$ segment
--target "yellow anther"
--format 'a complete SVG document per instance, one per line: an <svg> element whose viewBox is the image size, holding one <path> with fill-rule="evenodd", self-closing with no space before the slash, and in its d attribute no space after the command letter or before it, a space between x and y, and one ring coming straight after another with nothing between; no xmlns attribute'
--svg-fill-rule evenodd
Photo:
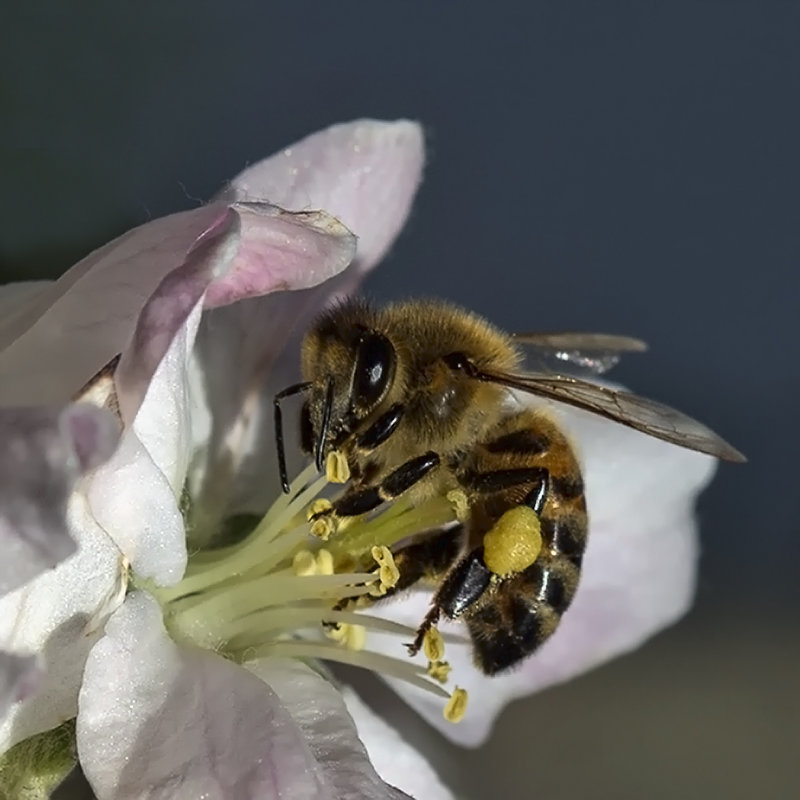
<svg viewBox="0 0 800 800"><path fill-rule="evenodd" d="M442 684L446 683L452 668L447 661L430 661L427 670L427 675L438 682Z"/></svg>
<svg viewBox="0 0 800 800"><path fill-rule="evenodd" d="M369 591L369 595L377 598L385 596L388 590L387 586L378 579L371 585Z"/></svg>
<svg viewBox="0 0 800 800"><path fill-rule="evenodd" d="M425 632L423 640L423 651L430 662L437 662L443 660L445 649L444 641L440 633L436 627L432 626Z"/></svg>
<svg viewBox="0 0 800 800"><path fill-rule="evenodd" d="M399 570L396 565L392 554L388 547L384 546L374 546L371 551L372 557L378 564L380 568L379 575L381 585L387 589L396 586L400 576Z"/></svg>
<svg viewBox="0 0 800 800"><path fill-rule="evenodd" d="M313 522L310 529L311 534L326 542L330 538L331 534L335 532L336 526L335 519L331 517L322 517Z"/></svg>
<svg viewBox="0 0 800 800"><path fill-rule="evenodd" d="M462 720L466 712L468 696L466 690L456 687L445 707L443 713L445 719L449 722L456 723Z"/></svg>
<svg viewBox="0 0 800 800"><path fill-rule="evenodd" d="M324 575L330 575L334 574L334 561L332 553L328 550L323 548L317 552L316 560L317 574Z"/></svg>
<svg viewBox="0 0 800 800"><path fill-rule="evenodd" d="M346 623L342 623L328 631L327 635L331 638L339 642L348 649L358 651L362 650L366 643L366 629L364 626Z"/></svg>
<svg viewBox="0 0 800 800"><path fill-rule="evenodd" d="M446 495L446 498L453 506L458 521L463 522L467 520L469 513L469 507L467 497L465 493L458 489L449 491Z"/></svg>
<svg viewBox="0 0 800 800"><path fill-rule="evenodd" d="M295 554L293 561L293 568L296 575L301 576L307 576L316 574L317 570L315 555L308 550L301 550Z"/></svg>
<svg viewBox="0 0 800 800"><path fill-rule="evenodd" d="M328 455L326 461L326 476L329 482L341 484L346 483L350 477L350 471L348 462L344 455L338 451L331 451Z"/></svg>
<svg viewBox="0 0 800 800"><path fill-rule="evenodd" d="M484 560L487 567L496 575L505 575L522 571L534 563L542 548L541 525L538 515L529 506L517 506L505 512L484 537Z"/></svg>
<svg viewBox="0 0 800 800"><path fill-rule="evenodd" d="M314 516L331 512L333 507L330 501L324 498L318 498L310 504L307 510L306 518L310 521Z"/></svg>

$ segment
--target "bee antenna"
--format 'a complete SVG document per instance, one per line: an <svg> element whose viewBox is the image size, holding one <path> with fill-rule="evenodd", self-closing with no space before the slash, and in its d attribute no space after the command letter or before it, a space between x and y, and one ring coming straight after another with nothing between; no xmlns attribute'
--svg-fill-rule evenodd
<svg viewBox="0 0 800 800"><path fill-rule="evenodd" d="M280 401L284 398L307 390L312 386L311 382L303 382L289 386L275 395L274 400L274 414L276 447L278 459L279 473L283 492L288 494L290 490L287 473L282 421L282 414L280 406Z"/></svg>
<svg viewBox="0 0 800 800"><path fill-rule="evenodd" d="M315 459L317 470L321 473L323 466L323 460L324 448L328 435L333 402L333 394L334 384L333 377L329 377L327 385L326 394L321 427L319 436L316 447Z"/></svg>

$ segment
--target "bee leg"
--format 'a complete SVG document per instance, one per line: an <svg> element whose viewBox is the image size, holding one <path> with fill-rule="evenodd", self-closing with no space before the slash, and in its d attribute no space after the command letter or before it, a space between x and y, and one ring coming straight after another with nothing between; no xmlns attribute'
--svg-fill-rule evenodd
<svg viewBox="0 0 800 800"><path fill-rule="evenodd" d="M407 545L393 554L395 564L399 572L398 582L381 596L363 595L342 600L333 608L340 611L353 606L366 607L382 601L395 594L410 588L419 582L430 585L437 585L463 551L463 528L449 528L421 541Z"/></svg>
<svg viewBox="0 0 800 800"><path fill-rule="evenodd" d="M477 546L448 573L433 599L431 608L418 629L414 642L408 648L410 655L415 655L422 646L425 635L430 628L437 623L442 613L450 619L456 619L482 597L493 581L499 578L485 563L483 546ZM540 513L546 500L549 484L549 473L545 467L534 467L481 472L466 472L458 477L463 486L475 493L493 494L517 487L535 485L524 495L523 504L528 505L536 514Z"/></svg>
<svg viewBox="0 0 800 800"><path fill-rule="evenodd" d="M377 486L355 489L347 492L333 503L331 508L313 516L314 519L330 514L341 517L358 516L374 509L383 503L396 498L416 484L441 463L439 454L429 451L423 455L410 459L391 473Z"/></svg>
<svg viewBox="0 0 800 800"><path fill-rule="evenodd" d="M493 575L483 560L483 548L477 548L471 552L450 571L434 597L431 608L418 629L414 642L408 648L409 655L414 656L421 649L425 635L431 627L437 623L442 613L451 619L455 619L459 616L483 594L490 585Z"/></svg>
<svg viewBox="0 0 800 800"><path fill-rule="evenodd" d="M546 499L549 486L549 471L544 467L529 467L525 468L502 469L484 472L467 471L458 476L460 483L467 489L479 494L493 494L517 487L534 484L534 488L525 495L523 502L534 510L537 514L541 512Z"/></svg>
<svg viewBox="0 0 800 800"><path fill-rule="evenodd" d="M405 411L405 406L399 403L392 406L356 439L357 448L361 451L366 453L375 449L389 438L395 431L400 422Z"/></svg>

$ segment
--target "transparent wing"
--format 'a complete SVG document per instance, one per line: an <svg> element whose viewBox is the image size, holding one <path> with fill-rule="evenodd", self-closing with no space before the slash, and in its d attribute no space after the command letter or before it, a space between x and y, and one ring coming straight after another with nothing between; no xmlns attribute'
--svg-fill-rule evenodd
<svg viewBox="0 0 800 800"><path fill-rule="evenodd" d="M568 376L549 374L533 374L517 375L498 373L481 373L480 378L583 409L615 421L649 435L686 448L709 454L728 461L741 462L747 460L742 454L706 426L683 413L661 403L627 392L613 389Z"/></svg>
<svg viewBox="0 0 800 800"><path fill-rule="evenodd" d="M559 371L572 367L580 374L598 375L606 372L617 364L622 353L643 352L648 348L643 341L630 337L611 334L566 332L531 332L512 334L513 341L523 347L529 360L537 369Z"/></svg>

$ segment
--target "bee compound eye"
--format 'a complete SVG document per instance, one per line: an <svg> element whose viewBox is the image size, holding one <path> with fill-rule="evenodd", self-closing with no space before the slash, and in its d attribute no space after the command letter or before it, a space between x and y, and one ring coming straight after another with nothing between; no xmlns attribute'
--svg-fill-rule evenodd
<svg viewBox="0 0 800 800"><path fill-rule="evenodd" d="M362 408L372 408L382 399L393 378L396 358L394 349L387 337L375 332L366 332L360 337L357 349L353 388L353 404Z"/></svg>

